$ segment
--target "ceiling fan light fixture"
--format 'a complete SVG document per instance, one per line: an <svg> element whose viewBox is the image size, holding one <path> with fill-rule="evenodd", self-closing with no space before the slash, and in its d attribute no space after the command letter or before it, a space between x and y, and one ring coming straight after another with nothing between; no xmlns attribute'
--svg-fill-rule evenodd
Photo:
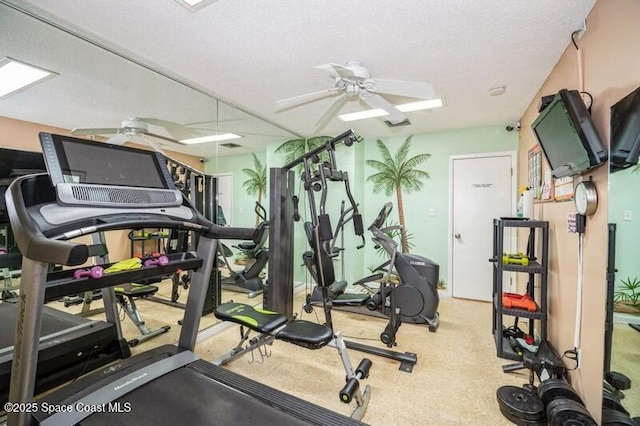
<svg viewBox="0 0 640 426"><path fill-rule="evenodd" d="M444 102L443 98L435 98L426 100L397 105L396 106L397 109L402 112L408 112L428 109L439 108L444 106Z"/></svg>
<svg viewBox="0 0 640 426"><path fill-rule="evenodd" d="M196 144L210 142L215 142L233 139L241 138L241 136L233 133L225 133L221 134L209 135L205 136L185 139L181 139L180 142L184 144Z"/></svg>
<svg viewBox="0 0 640 426"><path fill-rule="evenodd" d="M7 97L19 91L23 90L58 74L48 70L13 59L9 57L4 57L0 59L0 99Z"/></svg>
<svg viewBox="0 0 640 426"><path fill-rule="evenodd" d="M195 12L204 7L217 1L218 0L175 0L176 2L187 9L192 12Z"/></svg>
<svg viewBox="0 0 640 426"><path fill-rule="evenodd" d="M339 115L339 118L346 122L359 120L364 119L384 116L389 115L389 112L379 108L373 109L343 114Z"/></svg>

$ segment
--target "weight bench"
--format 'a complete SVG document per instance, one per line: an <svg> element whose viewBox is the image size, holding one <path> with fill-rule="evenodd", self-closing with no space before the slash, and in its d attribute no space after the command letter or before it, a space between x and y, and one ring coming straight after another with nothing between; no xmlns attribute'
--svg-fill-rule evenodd
<svg viewBox="0 0 640 426"><path fill-rule="evenodd" d="M268 357L269 353L261 350L268 344L272 344L275 339L282 340L309 349L319 349L325 346L331 346L338 350L345 370L347 382L339 393L340 400L345 403L350 403L354 398L357 406L350 417L360 420L364 416L370 397L370 385L366 385L364 392L360 391L359 379L367 378L372 362L366 358L362 359L357 368L353 370L344 341L340 332L334 334L329 327L308 321L300 320L288 321L287 317L276 312L255 308L249 305L230 301L222 304L214 309L214 315L220 320L239 324L241 337L239 344L230 352L212 362L216 365L222 365L249 351L258 350L261 358ZM251 331L258 332L259 336L249 339Z"/></svg>
<svg viewBox="0 0 640 426"><path fill-rule="evenodd" d="M158 291L158 287L153 285L138 284L126 283L114 288L115 295L118 302L132 322L134 323L141 333L141 335L128 341L129 346L133 347L143 342L166 332L170 329L170 326L166 325L158 329L151 331L147 326L142 318L138 309L135 303L135 298L146 298L153 295Z"/></svg>

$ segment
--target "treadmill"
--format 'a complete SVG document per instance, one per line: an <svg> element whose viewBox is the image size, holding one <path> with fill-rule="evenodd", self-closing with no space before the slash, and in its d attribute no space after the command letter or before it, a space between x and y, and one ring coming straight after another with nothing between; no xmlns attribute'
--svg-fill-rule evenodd
<svg viewBox="0 0 640 426"><path fill-rule="evenodd" d="M41 132L40 136L49 174L23 176L12 183L7 193L7 207L17 243L23 255L21 287L15 341L16 352L11 377L10 401L28 409L8 414L8 425L143 425L208 424L243 425L269 424L280 425L358 425L362 423L239 375L200 359L194 352L207 286L214 264L218 239L250 240L254 237L254 229L217 226L203 217L175 187L163 156L158 153ZM112 364L51 393L34 403L35 366L38 360L37 339L41 331L43 300L174 273L178 270L193 271L182 327L177 345L166 345ZM184 229L199 235L196 251L169 254L169 264L105 274L99 278L73 279L73 268L47 275L47 267L53 263L72 267L83 264L88 259L88 246L72 239L80 236L118 229L148 228Z"/></svg>
<svg viewBox="0 0 640 426"><path fill-rule="evenodd" d="M130 356L130 350L115 325L109 322L88 320L44 305L36 378L35 392L40 393L53 388L117 359ZM18 176L46 171L42 153L0 148L0 226L10 227L4 200L4 195L7 187ZM14 349L13 345L18 307L17 300L7 299L0 302L0 404L8 401L10 379ZM22 255L13 247L11 230L7 228L4 240L0 248L4 249L0 255L0 269L20 270Z"/></svg>

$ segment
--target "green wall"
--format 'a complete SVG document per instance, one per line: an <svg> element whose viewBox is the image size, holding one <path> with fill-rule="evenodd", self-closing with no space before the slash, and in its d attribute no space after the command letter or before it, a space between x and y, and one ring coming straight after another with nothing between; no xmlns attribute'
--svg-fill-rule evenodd
<svg viewBox="0 0 640 426"><path fill-rule="evenodd" d="M451 155L457 155L517 150L518 132L506 132L502 126L492 126L414 135L409 156L425 153L431 154L429 160L419 167L430 174L430 179L426 181L422 190L418 193L404 194L404 202L406 225L414 245L412 252L429 258L441 264L440 277L446 279L448 273L449 160ZM374 194L372 184L365 180L374 170L365 164L367 159L381 159L375 139L368 139L352 147L338 146L336 154L337 162L340 169L348 172L354 198L359 204L365 228L366 245L364 249L355 248L362 241L354 237L352 223L345 228L345 278L350 282L369 274L369 266L378 265L385 260L376 253L370 240L370 233L366 230L387 200L395 204L391 219L397 223L396 194L387 196L382 193ZM253 212L255 197L246 195L241 184L248 178L241 170L253 166L251 154L213 158L206 163L205 169L207 174L232 173L234 182L233 210L234 226L253 226L255 219ZM337 224L341 201L346 198L344 185L332 182L327 207L333 228ZM296 281L309 281L304 269L300 266L302 252L308 248L300 221L296 226L296 257L294 265ZM266 147L264 155L258 154L261 160L266 161L267 168L284 165L284 156L275 153L276 145ZM383 138L392 155L404 141L405 137ZM300 210L304 220L309 218L306 197L301 196ZM339 260L336 264L336 277L342 277ZM436 211L434 217L427 214L431 207ZM268 194L264 199L264 205L268 208Z"/></svg>
<svg viewBox="0 0 640 426"><path fill-rule="evenodd" d="M636 277L640 279L640 263L637 258L638 246L638 238L640 234L640 195L640 173L633 173L633 167L609 175L608 213L610 223L615 223L617 228L616 237L616 277L616 285L630 277ZM632 220L624 221L624 210L632 211Z"/></svg>

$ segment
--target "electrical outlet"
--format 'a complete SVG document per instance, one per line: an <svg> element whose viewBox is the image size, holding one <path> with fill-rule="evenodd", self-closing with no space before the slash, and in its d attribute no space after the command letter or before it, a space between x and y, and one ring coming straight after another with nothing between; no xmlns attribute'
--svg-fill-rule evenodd
<svg viewBox="0 0 640 426"><path fill-rule="evenodd" d="M429 216L435 216L435 208L431 207L430 209L429 207L429 213L428 211Z"/></svg>
<svg viewBox="0 0 640 426"><path fill-rule="evenodd" d="M632 211L630 210L624 210L623 216L623 220L626 221L632 221Z"/></svg>

